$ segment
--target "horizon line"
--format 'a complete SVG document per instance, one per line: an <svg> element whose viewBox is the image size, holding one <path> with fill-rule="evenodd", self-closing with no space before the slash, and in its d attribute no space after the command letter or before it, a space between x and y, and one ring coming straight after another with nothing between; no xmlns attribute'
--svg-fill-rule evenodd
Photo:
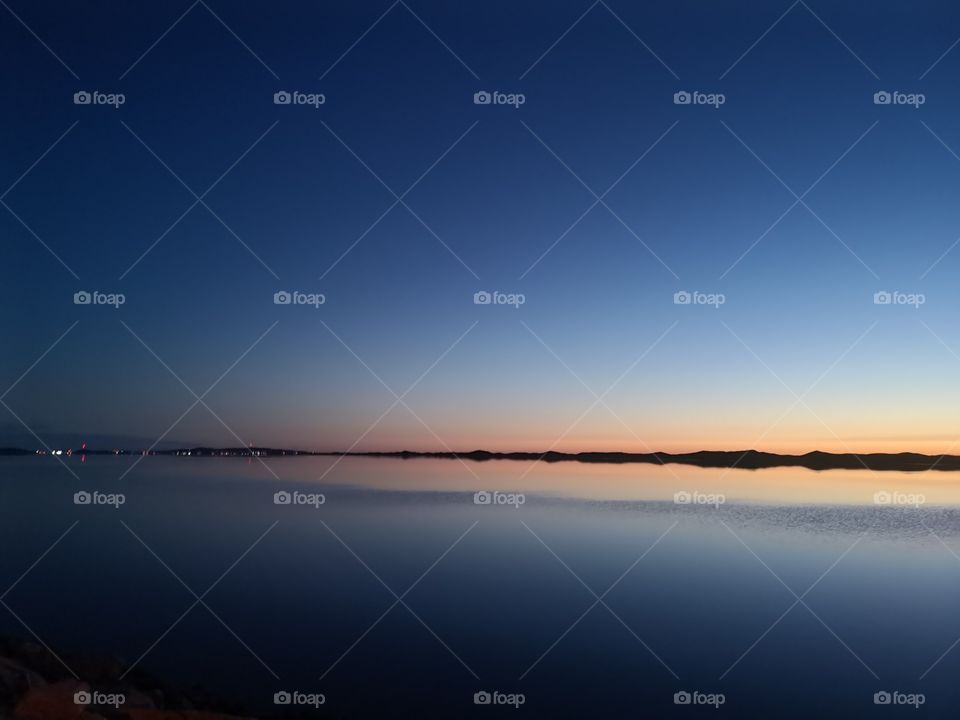
<svg viewBox="0 0 960 720"><path fill-rule="evenodd" d="M814 470L849 469L900 471L960 470L960 455L928 454L905 451L890 453L877 452L865 453L846 452L842 453L814 450L802 454L776 453L752 449L738 450L705 450L677 453L658 451L640 453L627 451L494 451L479 449L461 452L455 451L370 450L364 451L342 450L304 450L251 445L217 447L196 445L163 450L151 449L93 449L85 447L52 450L48 448L32 450L15 447L0 447L0 456L142 455L204 457L267 457L332 456L418 458L470 460L480 462L499 460L517 461L572 462L603 464L681 464L702 467L752 469L779 467L801 467Z"/></svg>

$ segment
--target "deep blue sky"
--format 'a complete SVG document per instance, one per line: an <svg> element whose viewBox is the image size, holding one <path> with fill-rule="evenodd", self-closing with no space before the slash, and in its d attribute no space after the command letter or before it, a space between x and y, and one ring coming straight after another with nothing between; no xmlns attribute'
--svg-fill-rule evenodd
<svg viewBox="0 0 960 720"><path fill-rule="evenodd" d="M2 399L44 442L149 445L176 421L195 399L120 322L125 323L199 395L276 322L275 327L204 400L244 442L316 448L349 447L395 400L338 338L399 395L472 328L404 400L387 415L358 448L525 447L593 448L948 449L960 432L956 411L960 248L933 265L960 236L960 162L939 140L960 153L960 47L934 63L960 36L960 9L950 3L800 3L787 2L595 4L584 2L223 3L191 4L11 2L0 14L0 89L7 101L0 119L0 194L76 122L72 130L4 197L0 210L1 392L16 381L75 320L80 322ZM236 444L235 436L200 405L168 432L167 441ZM215 214L198 204L131 269L134 263L195 200L134 133L199 196L272 127L203 200ZM11 413L0 405L0 444L40 445ZM322 308L274 306L273 293L283 289L325 294ZM78 289L125 293L121 309L73 305ZM922 308L874 306L874 291L923 292ZM278 89L326 94L321 108L273 105ZM473 305L478 290L525 294L521 309ZM125 93L121 108L73 105L78 90ZM524 93L522 108L473 104L478 90ZM673 104L677 90L724 93L721 108ZM674 305L678 290L725 294L721 308ZM923 107L874 105L879 90L925 94ZM594 201L602 193L668 130L640 163L551 250L543 255ZM343 255L392 203L401 194L449 149L441 161L352 250ZM760 241L798 196L835 163L832 171ZM598 395L633 367L604 401L573 425ZM847 351L797 408L776 420Z"/></svg>

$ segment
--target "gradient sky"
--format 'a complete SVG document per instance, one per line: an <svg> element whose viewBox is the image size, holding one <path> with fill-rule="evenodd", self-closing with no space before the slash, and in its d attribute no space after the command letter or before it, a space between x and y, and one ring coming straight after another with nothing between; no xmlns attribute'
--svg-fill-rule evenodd
<svg viewBox="0 0 960 720"><path fill-rule="evenodd" d="M603 3L573 2L242 3L188 2L142 4L11 2L0 14L0 89L7 100L0 122L0 241L1 390L0 444L32 446L80 442L143 447L154 443L255 444L320 449L380 449L585 449L950 450L960 435L956 396L960 374L960 246L960 157L959 70L960 8L951 3ZM125 293L121 309L73 305L77 290ZM321 108L274 105L278 89L326 94ZM73 105L78 90L125 93L121 108ZM321 308L274 305L278 289L325 294ZM524 93L523 107L474 105L478 90ZM679 90L724 93L723 107L674 105ZM473 305L479 290L525 294L523 307ZM722 308L673 304L679 290L725 294ZM873 305L874 292L924 293L923 307ZM874 105L879 90L925 94L923 107ZM646 151L608 196L569 228ZM205 391L232 367L201 404L184 414ZM431 367L402 403L388 408ZM207 196L168 230L229 169ZM370 228L429 169L407 196Z"/></svg>

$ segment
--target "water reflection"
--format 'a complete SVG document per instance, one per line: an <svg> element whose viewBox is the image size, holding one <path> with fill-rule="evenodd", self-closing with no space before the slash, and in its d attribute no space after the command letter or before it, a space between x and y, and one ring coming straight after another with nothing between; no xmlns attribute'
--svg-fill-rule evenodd
<svg viewBox="0 0 960 720"><path fill-rule="evenodd" d="M55 463L30 457L0 464L0 580L5 588L30 569L3 600L50 645L118 653L179 684L199 683L268 712L273 692L286 688L325 692L334 716L385 716L402 709L423 717L459 717L474 713L473 694L484 689L526 693L527 702L517 713L535 717L675 715L674 692L723 692L728 700L717 717L807 717L816 712L856 718L874 713L873 694L883 689L926 692L928 717L953 713L960 701L953 677L960 668L960 654L948 650L960 634L960 501L950 473L882 473L785 469L748 471L671 467L492 462L465 467L455 461L367 459L291 458L248 463L244 460L147 458L121 482L129 459L89 456L84 464L71 458L79 483ZM121 508L73 505L76 490L126 494ZM274 505L274 493L283 490L325 494L323 505ZM523 492L526 502L517 506L473 503L476 491ZM919 506L874 504L877 491L925 497ZM674 502L678 492L725 498L723 503ZM1 614L0 633L24 633L24 627L10 614ZM42 554L74 521L78 524L50 553ZM194 599L212 586L202 607Z"/></svg>

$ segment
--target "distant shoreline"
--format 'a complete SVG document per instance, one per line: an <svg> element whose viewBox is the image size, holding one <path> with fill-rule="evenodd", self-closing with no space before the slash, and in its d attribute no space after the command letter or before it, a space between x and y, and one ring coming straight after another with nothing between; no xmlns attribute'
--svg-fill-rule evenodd
<svg viewBox="0 0 960 720"><path fill-rule="evenodd" d="M690 453L672 453L588 452L572 453L552 451L540 452L497 452L482 450L463 452L381 451L350 452L344 451L311 451L257 447L214 448L195 447L169 450L105 450L75 449L48 451L36 451L19 448L0 448L0 456L14 456L65 457L75 455L143 455L191 457L258 457L343 456L412 459L419 458L468 460L478 462L496 460L593 463L603 464L680 464L700 467L749 469L753 470L778 467L800 467L813 470L842 469L884 471L960 471L960 455L928 455L916 453L831 453L815 451L800 455L770 453L753 450L729 451L702 451Z"/></svg>

